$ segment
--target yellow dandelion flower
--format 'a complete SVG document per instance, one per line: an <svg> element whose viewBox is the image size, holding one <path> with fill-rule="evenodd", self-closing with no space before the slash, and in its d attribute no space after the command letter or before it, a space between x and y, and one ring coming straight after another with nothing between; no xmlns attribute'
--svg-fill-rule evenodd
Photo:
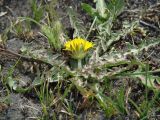
<svg viewBox="0 0 160 120"><path fill-rule="evenodd" d="M89 49L93 47L95 45L93 43L88 41L81 38L76 38L72 40L66 42L64 46L65 46L65 49L64 50L70 51L71 55L72 58L77 59L83 59L86 55Z"/></svg>

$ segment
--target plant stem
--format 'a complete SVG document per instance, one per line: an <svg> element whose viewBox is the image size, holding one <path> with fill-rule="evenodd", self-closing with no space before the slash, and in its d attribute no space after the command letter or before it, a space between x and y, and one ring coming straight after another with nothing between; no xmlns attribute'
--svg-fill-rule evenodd
<svg viewBox="0 0 160 120"><path fill-rule="evenodd" d="M89 39L88 38L90 34L93 29L94 26L97 19L97 17L95 17L93 22L92 23L92 24L87 35L85 39Z"/></svg>
<svg viewBox="0 0 160 120"><path fill-rule="evenodd" d="M78 59L78 69L81 69L82 67L82 63L81 59Z"/></svg>

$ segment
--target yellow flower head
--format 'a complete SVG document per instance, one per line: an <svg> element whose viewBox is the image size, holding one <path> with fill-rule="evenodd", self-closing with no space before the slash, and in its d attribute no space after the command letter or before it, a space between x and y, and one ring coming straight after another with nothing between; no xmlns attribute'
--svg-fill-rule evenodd
<svg viewBox="0 0 160 120"><path fill-rule="evenodd" d="M83 59L86 55L89 49L93 47L95 45L93 43L88 41L81 38L76 38L72 40L66 42L64 46L65 46L65 50L72 52L71 53L71 57L75 59Z"/></svg>

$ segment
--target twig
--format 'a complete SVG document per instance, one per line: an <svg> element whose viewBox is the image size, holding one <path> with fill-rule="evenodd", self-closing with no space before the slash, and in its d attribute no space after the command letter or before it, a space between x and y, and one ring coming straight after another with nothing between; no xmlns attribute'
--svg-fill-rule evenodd
<svg viewBox="0 0 160 120"><path fill-rule="evenodd" d="M7 6L4 7L10 12L13 17L15 17L16 16L12 9Z"/></svg>
<svg viewBox="0 0 160 120"><path fill-rule="evenodd" d="M140 20L139 23L143 25L151 28L159 32L160 32L160 29L157 27L142 20Z"/></svg>
<svg viewBox="0 0 160 120"><path fill-rule="evenodd" d="M44 64L48 65L49 68L52 68L53 66L53 65L47 62L37 59L36 59L29 57L24 56L19 54L3 48L0 48L0 54L4 54L3 53L14 56L21 59L22 60L28 61L31 62L35 62L40 64Z"/></svg>

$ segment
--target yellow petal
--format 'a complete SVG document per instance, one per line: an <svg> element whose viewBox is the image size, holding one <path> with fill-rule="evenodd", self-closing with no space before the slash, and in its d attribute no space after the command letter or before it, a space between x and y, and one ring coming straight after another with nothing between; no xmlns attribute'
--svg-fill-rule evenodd
<svg viewBox="0 0 160 120"><path fill-rule="evenodd" d="M75 38L75 39L67 41L64 46L65 46L65 47L64 51L65 50L71 51L72 56L74 56L74 58L80 59L81 58L82 59L80 56L84 57L86 54L87 50L93 47L94 46L93 43L88 41L81 38Z"/></svg>

